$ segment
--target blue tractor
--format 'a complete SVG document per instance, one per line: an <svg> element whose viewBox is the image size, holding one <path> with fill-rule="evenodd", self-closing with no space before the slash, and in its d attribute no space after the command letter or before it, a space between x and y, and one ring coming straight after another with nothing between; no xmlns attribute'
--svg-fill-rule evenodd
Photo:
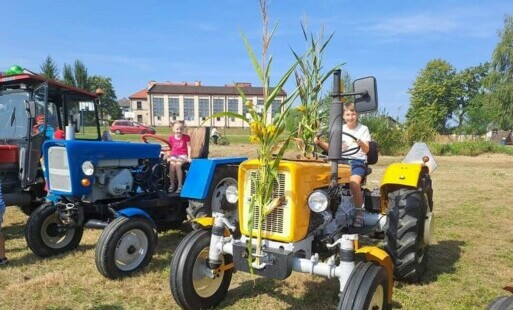
<svg viewBox="0 0 513 310"><path fill-rule="evenodd" d="M185 169L184 188L180 194L166 192L169 186L167 166L163 156L161 143L148 143L148 138L163 139L153 135L143 135L144 143L76 140L68 136L66 140L49 140L43 144L43 157L48 190L47 202L38 207L29 217L25 234L28 246L39 257L48 257L78 248L85 227L104 229L96 246L95 262L100 273L108 278L119 278L133 273L145 267L151 261L157 242L157 232L180 227L186 219L209 215L213 212L222 212L233 222L237 222L237 182L238 164L247 159L242 157L224 158L207 158L209 142L209 127L200 127L191 134L193 145L193 160Z"/></svg>

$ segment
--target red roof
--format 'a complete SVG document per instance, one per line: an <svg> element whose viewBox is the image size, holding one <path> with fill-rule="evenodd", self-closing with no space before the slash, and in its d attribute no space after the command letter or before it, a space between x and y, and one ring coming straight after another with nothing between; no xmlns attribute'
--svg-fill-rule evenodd
<svg viewBox="0 0 513 310"><path fill-rule="evenodd" d="M147 90L146 88L142 90L130 96L129 95L129 99L141 99L146 100L147 98Z"/></svg>

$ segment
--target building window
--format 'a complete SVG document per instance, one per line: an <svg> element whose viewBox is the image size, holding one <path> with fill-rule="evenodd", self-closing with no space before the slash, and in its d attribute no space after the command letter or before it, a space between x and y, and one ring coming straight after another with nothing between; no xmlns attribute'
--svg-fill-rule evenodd
<svg viewBox="0 0 513 310"><path fill-rule="evenodd" d="M164 99L162 98L153 98L153 115L156 116L164 116Z"/></svg>
<svg viewBox="0 0 513 310"><path fill-rule="evenodd" d="M238 113L238 99L228 99L228 112L237 113ZM236 118L232 117L230 119L232 122L236 120L234 119Z"/></svg>
<svg viewBox="0 0 513 310"><path fill-rule="evenodd" d="M179 114L179 98L174 97L172 98L168 98L168 109L169 117L172 117L172 120L176 120Z"/></svg>
<svg viewBox="0 0 513 310"><path fill-rule="evenodd" d="M194 109L194 99L192 98L184 98L184 120L191 121L193 121L195 112Z"/></svg>
<svg viewBox="0 0 513 310"><path fill-rule="evenodd" d="M161 116L157 116L157 120L160 121L161 120Z"/></svg>
<svg viewBox="0 0 513 310"><path fill-rule="evenodd" d="M137 115L137 122L142 123L143 120L142 115Z"/></svg>
<svg viewBox="0 0 513 310"><path fill-rule="evenodd" d="M209 110L210 100L207 98L200 98L199 101L199 116L202 121L206 119L209 115Z"/></svg>
<svg viewBox="0 0 513 310"><path fill-rule="evenodd" d="M138 110L142 110L142 102L141 101L137 101L136 104L136 109Z"/></svg>
<svg viewBox="0 0 513 310"><path fill-rule="evenodd" d="M271 111L271 117L274 117L276 113L280 113L281 111L281 103L283 103L279 100L275 100L272 102Z"/></svg>
<svg viewBox="0 0 513 310"><path fill-rule="evenodd" d="M213 99L213 114L220 113L220 112L224 112L224 99ZM216 120L219 121L222 119L219 117L217 117Z"/></svg>

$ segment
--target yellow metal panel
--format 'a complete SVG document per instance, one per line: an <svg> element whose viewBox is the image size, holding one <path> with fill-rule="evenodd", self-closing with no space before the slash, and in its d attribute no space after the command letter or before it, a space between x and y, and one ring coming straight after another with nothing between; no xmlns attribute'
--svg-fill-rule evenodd
<svg viewBox="0 0 513 310"><path fill-rule="evenodd" d="M394 184L415 187L417 186L422 166L421 164L395 163L387 167L383 176L381 186Z"/></svg>
<svg viewBox="0 0 513 310"><path fill-rule="evenodd" d="M375 262L385 268L388 274L388 280L389 284L388 293L388 300L392 302L393 286L393 263L390 256L384 251L376 247L369 246L365 246L356 250L356 254L361 254L365 255L367 261Z"/></svg>
<svg viewBox="0 0 513 310"><path fill-rule="evenodd" d="M330 178L331 164L320 161L295 161L281 160L279 167L279 173L286 174L285 189L286 205L282 205L283 211L283 233L269 232L264 231L263 238L284 242L295 242L303 239L307 234L310 217L310 210L307 205L308 195L315 189L328 186L330 182ZM250 189L251 185L249 176L246 176L250 171L259 169L260 166L258 160L250 160L242 163L239 168L239 215L241 232L248 236L250 232L247 224L250 217L249 206L250 206L249 197ZM344 183L349 181L350 173L350 169L348 165L339 165L339 183ZM256 235L257 231L253 229L253 235Z"/></svg>

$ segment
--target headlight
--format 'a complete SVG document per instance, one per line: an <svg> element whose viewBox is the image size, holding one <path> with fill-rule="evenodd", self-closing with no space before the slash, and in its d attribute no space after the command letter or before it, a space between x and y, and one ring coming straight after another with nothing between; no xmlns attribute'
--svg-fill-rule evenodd
<svg viewBox="0 0 513 310"><path fill-rule="evenodd" d="M328 198L325 192L323 191L318 190L311 193L308 198L308 205L310 209L314 212L318 213L322 212L327 209L328 203Z"/></svg>
<svg viewBox="0 0 513 310"><path fill-rule="evenodd" d="M90 161L85 161L82 165L82 169L83 173L87 176L89 176L93 175L94 171L94 166L92 162Z"/></svg>
<svg viewBox="0 0 513 310"><path fill-rule="evenodd" d="M227 201L232 204L236 203L238 200L238 190L236 185L229 185L226 190L226 193L225 193Z"/></svg>

